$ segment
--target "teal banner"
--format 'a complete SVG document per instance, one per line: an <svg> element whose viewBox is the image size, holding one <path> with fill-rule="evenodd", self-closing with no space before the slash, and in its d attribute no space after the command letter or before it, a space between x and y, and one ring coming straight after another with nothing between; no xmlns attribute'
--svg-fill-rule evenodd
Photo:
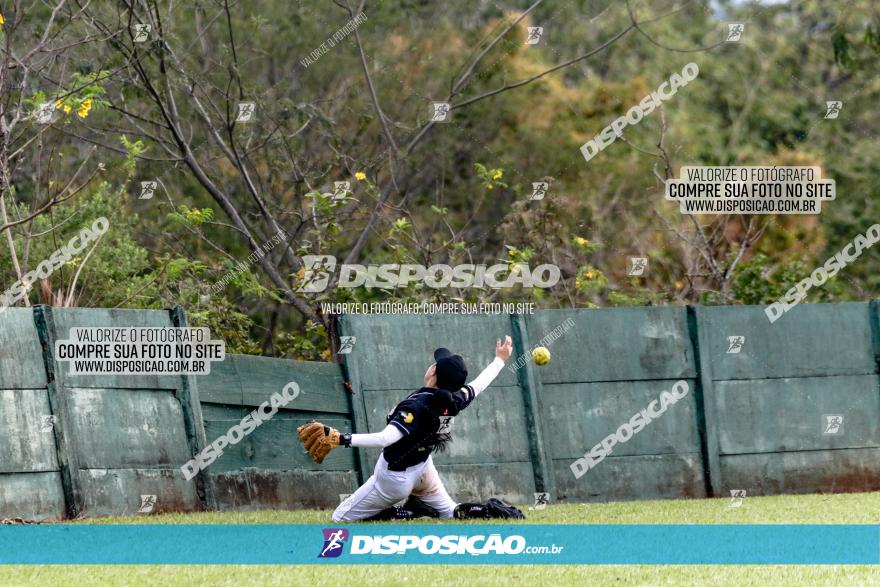
<svg viewBox="0 0 880 587"><path fill-rule="evenodd" d="M0 526L0 564L635 564L880 564L880 525L431 525L427 524L367 525L105 525L49 524L21 526Z"/></svg>

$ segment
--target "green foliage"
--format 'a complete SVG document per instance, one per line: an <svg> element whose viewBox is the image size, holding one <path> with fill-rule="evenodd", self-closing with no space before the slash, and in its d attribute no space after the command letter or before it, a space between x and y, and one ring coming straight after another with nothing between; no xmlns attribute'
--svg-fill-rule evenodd
<svg viewBox="0 0 880 587"><path fill-rule="evenodd" d="M783 296L800 281L810 276L811 272L819 265L812 265L802 258L794 258L775 265L767 255L758 253L750 260L739 265L732 281L732 291L735 301L744 304L769 304ZM820 287L810 289L808 301L817 302L845 298L845 286L839 279L833 278ZM707 297L707 303L716 303L717 297Z"/></svg>
<svg viewBox="0 0 880 587"><path fill-rule="evenodd" d="M392 224L392 230L391 234L402 233L406 232L412 228L412 224L408 219L404 218L397 218Z"/></svg>
<svg viewBox="0 0 880 587"><path fill-rule="evenodd" d="M238 289L242 295L268 299L281 302L281 298L274 291L264 287L251 268L243 263L235 264L226 259L223 266L225 270L225 275L231 275L229 285Z"/></svg>
<svg viewBox="0 0 880 587"><path fill-rule="evenodd" d="M880 17L874 17L874 19L864 24L864 32L855 44L851 42L845 28L836 29L831 37L834 60L841 67L848 70L867 68L876 63L876 59L880 54ZM858 31L854 31L851 35L858 36Z"/></svg>
<svg viewBox="0 0 880 587"><path fill-rule="evenodd" d="M168 214L168 218L173 221L189 227L196 227L206 222L210 222L214 219L213 210L210 208L197 208L193 209L184 204L178 206L177 211Z"/></svg>
<svg viewBox="0 0 880 587"><path fill-rule="evenodd" d="M284 357L299 360L329 361L330 355L326 330L323 325L308 319L305 323L304 332L300 333L291 331L283 332L276 343L276 348L279 354Z"/></svg>
<svg viewBox="0 0 880 587"><path fill-rule="evenodd" d="M497 187L502 188L506 188L509 186L501 180L503 176L503 169L499 168L489 169L485 166L479 163L475 163L474 166L477 172L477 176L482 182L484 189L491 190Z"/></svg>
<svg viewBox="0 0 880 587"><path fill-rule="evenodd" d="M126 153L122 163L122 168L128 177L132 177L135 171L138 159L148 150L141 140L130 141L125 135L120 135L120 140Z"/></svg>
<svg viewBox="0 0 880 587"><path fill-rule="evenodd" d="M608 299L611 304L615 306L625 306L623 307L653 305L657 302L663 300L663 294L644 290L638 293L628 293L620 291L612 291L608 291Z"/></svg>
<svg viewBox="0 0 880 587"><path fill-rule="evenodd" d="M252 332L255 325L251 318L223 296L206 296L197 304L188 306L187 310L190 327L208 327L213 338L224 339L227 353L252 354L258 355L262 353L262 348L252 337Z"/></svg>
<svg viewBox="0 0 880 587"><path fill-rule="evenodd" d="M600 243L590 242L587 238L576 235L571 238L572 244L576 246L579 251L585 254L589 254L596 253L601 247Z"/></svg>
<svg viewBox="0 0 880 587"><path fill-rule="evenodd" d="M519 248L509 245L505 245L507 252L507 259L501 259L511 265L523 263L524 264L528 264L530 260L534 257L535 251L529 247Z"/></svg>
<svg viewBox="0 0 880 587"><path fill-rule="evenodd" d="M845 34L841 31L836 31L832 37L832 45L835 62L843 67L847 68L851 67L854 61L852 54L852 48Z"/></svg>
<svg viewBox="0 0 880 587"><path fill-rule="evenodd" d="M586 293L594 289L603 287L608 285L608 279L601 271L594 267L589 265L578 270L575 282L575 286L577 290Z"/></svg>
<svg viewBox="0 0 880 587"><path fill-rule="evenodd" d="M107 72L101 71L83 75L77 72L73 72L68 81L69 87L59 93L57 97L51 100L57 113L61 114L66 125L72 120L66 115L74 114L81 119L86 119L92 110L98 110L108 107L110 103L102 98L106 91L101 81L107 77ZM35 115L37 110L50 101L43 90L39 90L24 101L32 108L32 115Z"/></svg>
<svg viewBox="0 0 880 587"><path fill-rule="evenodd" d="M376 4L360 33L370 55L372 83L385 117L377 115L358 53L337 45L314 68L289 68L290 61L317 48L347 15L330 2L319 19L310 4L268 1L257 7L241 2L230 9L237 56L221 27L192 27L200 3L177 3L165 23L163 41L139 47L147 73L171 79L179 66L198 76L198 90L210 93L222 119L231 75L238 94L258 102L258 120L230 129L269 208L292 233L295 254L347 256L369 221L358 263L461 263L556 264L562 271L562 283L549 290L432 289L418 283L396 288L337 288L300 298L313 308L322 301L431 300L537 300L541 307L719 302L721 288L727 303L766 303L780 295L880 215L880 127L876 115L880 22L870 1L856 0L840 11L819 0L755 6L738 2L714 3L705 10L679 10L674 2L630 3L641 20L667 15L644 25L656 44L632 32L596 55L507 91L495 90L540 74L599 45L631 23L626 3L543 3L507 34L452 97L453 104L491 93L453 111L454 123L434 126L411 152L406 146L426 119L426 97L446 95L480 48L514 16L493 5L466 0L452 12L442 3L413 1ZM105 169L82 194L26 227L35 236L27 245L24 226L13 230L16 248L30 268L97 215L107 215L112 226L87 261L83 255L51 277L52 287L68 287L81 266L78 304L156 308L178 302L230 335L234 349L259 348L271 327L275 352L314 359L327 352L326 334L286 303L278 321L273 312L283 298L257 264L242 266L250 248L186 166L167 160L164 145L143 137L162 125L163 115L130 79L104 76L128 63L113 40L70 58L72 75L56 83L27 86L29 110L57 100L66 125L90 99L90 109L102 108L111 95L139 118L120 139L124 154L99 150ZM697 251L680 237L694 226L662 198L660 136L674 175L680 165L815 165L837 182L838 198L817 217L777 217L722 289L711 272L693 265L705 253L730 264L743 235L732 224L714 251ZM700 64L700 76L587 164L578 148L692 59ZM179 98L177 105L186 133L212 181L230 191L247 224L266 230L241 178L203 130L193 103ZM812 300L865 298L880 287L880 258L865 254L835 280L810 293ZM24 164L14 172L7 200L14 218L32 210L46 195ZM67 138L41 156L52 158L54 188L73 176L84 157L81 141ZM176 203L129 201L123 187L136 181L140 177L162 177ZM715 44L728 22L748 22L743 41L693 53L664 50L663 46L693 48ZM553 48L524 45L525 27L552 21ZM626 276L624 259L635 250L649 256L651 270L637 280ZM97 122L110 129L125 128L118 111L104 107ZM278 263L294 292L302 284L307 271ZM823 121L824 99L844 99L840 119ZM181 61L160 75L160 59L173 45ZM536 180L551 186L543 201L528 200ZM205 303L206 290L229 274L228 284ZM0 268L9 283L13 276L9 255L0 255ZM350 191L333 193L333 182L352 177ZM109 4L96 8L111 19L119 17ZM394 153L386 142L386 127L398 142ZM55 128L44 134L47 144L61 134ZM212 51L207 67L202 43Z"/></svg>

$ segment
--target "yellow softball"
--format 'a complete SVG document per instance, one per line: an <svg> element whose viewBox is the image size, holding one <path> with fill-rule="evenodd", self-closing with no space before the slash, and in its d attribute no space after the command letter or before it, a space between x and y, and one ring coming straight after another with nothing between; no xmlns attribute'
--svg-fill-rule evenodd
<svg viewBox="0 0 880 587"><path fill-rule="evenodd" d="M546 347L536 347L532 352L532 358L535 364L542 366L550 363L551 359L551 355L549 351Z"/></svg>

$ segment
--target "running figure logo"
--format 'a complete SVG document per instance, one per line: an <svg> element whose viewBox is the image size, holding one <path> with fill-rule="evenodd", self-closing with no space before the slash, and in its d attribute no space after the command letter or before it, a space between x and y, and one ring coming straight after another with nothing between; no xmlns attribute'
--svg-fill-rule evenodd
<svg viewBox="0 0 880 587"><path fill-rule="evenodd" d="M340 346L337 352L339 354L350 354L352 351L356 342L356 336L340 336Z"/></svg>
<svg viewBox="0 0 880 587"><path fill-rule="evenodd" d="M823 434L829 435L830 434L841 434L843 431L843 415L823 415L823 419L824 423L823 428Z"/></svg>
<svg viewBox="0 0 880 587"><path fill-rule="evenodd" d="M334 181L334 190L332 198L335 202L336 201L344 200L346 196L351 193L350 181Z"/></svg>
<svg viewBox="0 0 880 587"><path fill-rule="evenodd" d="M41 431L44 432L52 431L57 421L56 415L42 415L41 418Z"/></svg>
<svg viewBox="0 0 880 587"><path fill-rule="evenodd" d="M826 119L837 119L842 108L843 101L826 101L826 113L824 117Z"/></svg>
<svg viewBox="0 0 880 587"><path fill-rule="evenodd" d="M144 200L145 199L152 199L158 186L158 181L141 181L141 191L138 199Z"/></svg>
<svg viewBox="0 0 880 587"><path fill-rule="evenodd" d="M745 340L745 336L728 336L728 347L727 354L737 354L741 352L743 348Z"/></svg>
<svg viewBox="0 0 880 587"><path fill-rule="evenodd" d="M450 103L444 102L435 102L432 104L433 108L432 119L431 117L432 122L443 122L447 121L451 106Z"/></svg>
<svg viewBox="0 0 880 587"><path fill-rule="evenodd" d="M629 257L629 266L627 272L628 276L642 276L647 268L648 259L645 257Z"/></svg>
<svg viewBox="0 0 880 587"><path fill-rule="evenodd" d="M34 115L38 123L43 124L48 124L52 122L55 111L54 103L48 102L41 105L36 111Z"/></svg>
<svg viewBox="0 0 880 587"><path fill-rule="evenodd" d="M151 31L151 24L135 24L134 26L135 32L133 36L133 42L137 43L141 43L146 41L149 39Z"/></svg>
<svg viewBox="0 0 880 587"><path fill-rule="evenodd" d="M236 122L250 122L253 118L255 110L255 102L241 102L237 104L236 118Z"/></svg>
<svg viewBox="0 0 880 587"><path fill-rule="evenodd" d="M529 45L534 45L539 43L544 31L543 27L528 27L528 35L527 39L525 43Z"/></svg>
<svg viewBox="0 0 880 587"><path fill-rule="evenodd" d="M744 31L744 25L740 23L733 23L728 25L728 35L725 42L738 42L741 38Z"/></svg>
<svg viewBox="0 0 880 587"><path fill-rule="evenodd" d="M743 505L743 501L747 494L747 491L742 489L734 489L730 491L731 500L727 507L732 508L740 507Z"/></svg>
<svg viewBox="0 0 880 587"><path fill-rule="evenodd" d="M140 495L141 502L138 509L138 513L152 513L157 503L157 495Z"/></svg>
<svg viewBox="0 0 880 587"><path fill-rule="evenodd" d="M302 259L304 265L297 274L301 281L301 285L297 290L298 292L317 293L322 292L328 287L331 273L333 272L336 266L336 257L329 255L304 255Z"/></svg>
<svg viewBox="0 0 880 587"><path fill-rule="evenodd" d="M549 503L549 492L534 492L534 506L529 509L540 510L544 510Z"/></svg>
<svg viewBox="0 0 880 587"><path fill-rule="evenodd" d="M348 539L349 535L349 531L345 529L322 529L324 537L323 548L318 558L333 558L338 557L342 554L344 544Z"/></svg>
<svg viewBox="0 0 880 587"><path fill-rule="evenodd" d="M529 200L543 200L546 195L549 188L549 182L545 182L532 182L533 189L532 193L529 198Z"/></svg>

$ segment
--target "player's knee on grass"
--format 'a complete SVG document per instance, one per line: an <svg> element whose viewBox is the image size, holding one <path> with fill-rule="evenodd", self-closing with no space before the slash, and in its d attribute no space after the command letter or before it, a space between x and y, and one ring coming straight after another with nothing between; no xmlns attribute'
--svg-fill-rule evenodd
<svg viewBox="0 0 880 587"><path fill-rule="evenodd" d="M454 517L454 511L457 505L448 495L441 486L432 492L419 495L414 492L408 504L415 498L429 507L432 511L432 517L446 518L450 518Z"/></svg>
<svg viewBox="0 0 880 587"><path fill-rule="evenodd" d="M457 506L457 504L452 504L447 507L442 507L437 510L440 518L453 518L455 509Z"/></svg>
<svg viewBox="0 0 880 587"><path fill-rule="evenodd" d="M350 496L345 500L336 508L331 516L332 521L337 522L352 522L366 519L371 515L382 509L382 508L372 512L370 511L364 511L364 508L356 509L352 508L354 496Z"/></svg>
<svg viewBox="0 0 880 587"><path fill-rule="evenodd" d="M377 514L370 512L353 512L349 509L345 509L340 506L334 512L331 517L332 522L352 522L363 521L371 518ZM381 512L375 512L380 514Z"/></svg>
<svg viewBox="0 0 880 587"><path fill-rule="evenodd" d="M348 509L343 509L342 504L336 508L331 517L332 521L336 522L355 521L351 519L346 519L345 515L349 513Z"/></svg>

